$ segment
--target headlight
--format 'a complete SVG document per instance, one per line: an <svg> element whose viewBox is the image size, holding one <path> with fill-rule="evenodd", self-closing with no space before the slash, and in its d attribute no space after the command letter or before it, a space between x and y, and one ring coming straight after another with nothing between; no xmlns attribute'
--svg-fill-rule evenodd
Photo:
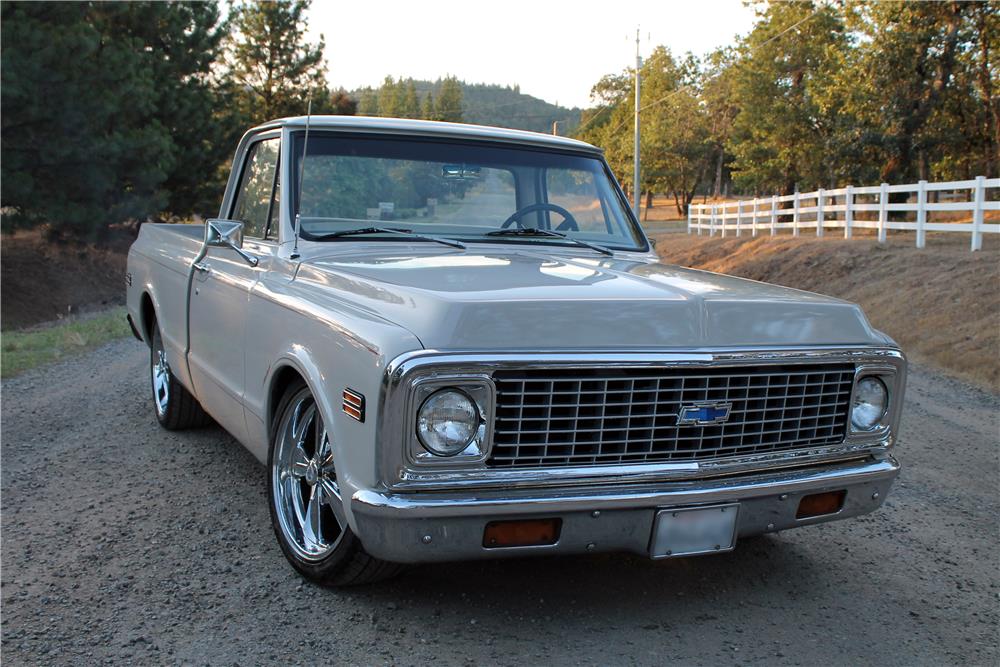
<svg viewBox="0 0 1000 667"><path fill-rule="evenodd" d="M443 389L434 393L424 401L417 414L417 435L423 447L433 454L439 456L454 456L464 451L476 436L480 426L481 419L479 411L471 398L463 392L455 389Z"/></svg>
<svg viewBox="0 0 1000 667"><path fill-rule="evenodd" d="M855 430L864 431L873 430L883 418L886 412L888 401L888 394L885 384L879 379L875 377L864 377L857 384L855 388L851 417L851 423Z"/></svg>

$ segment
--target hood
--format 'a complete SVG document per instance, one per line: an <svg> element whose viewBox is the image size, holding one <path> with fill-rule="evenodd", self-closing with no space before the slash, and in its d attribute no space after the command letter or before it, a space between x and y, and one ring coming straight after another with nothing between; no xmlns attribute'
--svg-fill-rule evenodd
<svg viewBox="0 0 1000 667"><path fill-rule="evenodd" d="M594 257L588 250L577 254L566 248L475 248L454 251L410 247L390 251L384 243L340 250L337 254L304 260L295 279L412 331L427 349L500 350L569 350L880 344L888 340L871 328L858 306L837 299L753 281L658 263L646 257Z"/></svg>

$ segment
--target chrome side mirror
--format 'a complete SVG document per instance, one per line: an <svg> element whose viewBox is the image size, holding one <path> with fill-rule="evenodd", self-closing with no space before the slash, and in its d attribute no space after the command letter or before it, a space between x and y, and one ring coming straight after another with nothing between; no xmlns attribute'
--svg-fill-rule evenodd
<svg viewBox="0 0 1000 667"><path fill-rule="evenodd" d="M226 247L233 250L252 267L257 267L258 259L242 250L243 240L243 222L220 219L208 219L206 223L205 246L210 247Z"/></svg>

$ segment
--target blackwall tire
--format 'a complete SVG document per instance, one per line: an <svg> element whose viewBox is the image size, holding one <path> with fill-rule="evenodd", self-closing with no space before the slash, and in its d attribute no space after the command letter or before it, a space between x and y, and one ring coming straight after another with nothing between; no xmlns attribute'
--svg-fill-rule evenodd
<svg viewBox="0 0 1000 667"><path fill-rule="evenodd" d="M154 320L151 327L150 356L149 371L150 375L154 412L160 425L169 430L177 430L207 426L213 422L198 402L175 377L167 364L161 334L157 324Z"/></svg>
<svg viewBox="0 0 1000 667"><path fill-rule="evenodd" d="M328 433L312 395L305 383L297 382L288 388L276 411L271 431L268 461L268 500L273 529L283 553L294 569L311 582L326 586L349 586L373 583L396 575L403 569L402 565L383 561L368 554L345 520L336 474L336 465Z"/></svg>

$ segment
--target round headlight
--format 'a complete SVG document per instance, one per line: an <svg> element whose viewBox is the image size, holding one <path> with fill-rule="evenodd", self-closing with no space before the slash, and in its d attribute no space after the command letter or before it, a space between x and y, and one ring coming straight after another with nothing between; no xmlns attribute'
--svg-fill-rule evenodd
<svg viewBox="0 0 1000 667"><path fill-rule="evenodd" d="M855 389L851 418L852 426L857 430L868 431L874 429L884 416L887 408L888 393L885 385L880 379L873 377L865 377L858 382Z"/></svg>
<svg viewBox="0 0 1000 667"><path fill-rule="evenodd" d="M451 389L444 389L436 392L426 399L418 412L417 421L417 434L422 445L431 453L438 456L454 456L465 450L475 437L479 429L481 419L477 407L471 398L462 391Z"/></svg>

